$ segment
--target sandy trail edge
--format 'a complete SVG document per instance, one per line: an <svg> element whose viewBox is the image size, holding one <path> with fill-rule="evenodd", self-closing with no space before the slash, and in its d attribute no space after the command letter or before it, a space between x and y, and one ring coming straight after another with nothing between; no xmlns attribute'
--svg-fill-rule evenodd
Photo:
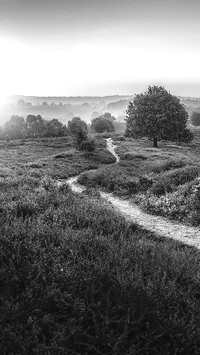
<svg viewBox="0 0 200 355"><path fill-rule="evenodd" d="M160 236L173 239L184 243L188 245L194 246L200 249L200 228L187 226L180 223L171 222L166 218L148 214L142 211L139 207L128 200L123 199L115 196L111 193L101 192L100 190L101 197L105 199L111 203L124 217L133 222L139 225L145 229L150 231ZM78 175L67 180L67 184L71 187L72 191L79 193L83 192L86 188L84 186L77 183ZM112 139L108 137L107 142L107 149L115 156L116 160L116 165L119 161L119 156L115 152L116 147L113 143Z"/></svg>

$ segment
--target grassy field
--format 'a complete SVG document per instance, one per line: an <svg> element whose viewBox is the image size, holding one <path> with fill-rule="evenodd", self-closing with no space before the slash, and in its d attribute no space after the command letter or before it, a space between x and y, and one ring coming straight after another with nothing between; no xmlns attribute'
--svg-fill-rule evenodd
<svg viewBox="0 0 200 355"><path fill-rule="evenodd" d="M200 354L200 317L199 313L200 301L200 254L196 249L161 238L143 230L137 226L126 221L98 196L72 193L66 185L56 187L51 178L64 178L83 171L93 164L100 167L104 144L100 139L95 153L88 159L74 149L69 138L59 139L10 142L8 146L0 146L1 179L0 190L1 199L0 216L0 354L56 354L89 355L100 354L104 355L169 354ZM138 171L143 175L152 172L151 156L158 171L152 174L161 174L164 164L173 158L177 163L172 164L173 169L186 169L189 165L189 158L197 147L162 147L158 150L153 150L146 141L119 141L120 145L118 151L121 156L128 154L138 154L141 158L122 159L118 166L101 167L100 173L107 171L108 177L116 183L116 175L119 174L118 186L122 194L131 194L133 183L128 191L127 187ZM198 167L198 158L190 163ZM133 147L138 147L138 152L132 151ZM119 185L127 176L124 185ZM164 157L162 151L169 155ZM112 187L105 185L106 190ZM104 162L108 162L107 155ZM177 151L178 156L173 155Z"/></svg>

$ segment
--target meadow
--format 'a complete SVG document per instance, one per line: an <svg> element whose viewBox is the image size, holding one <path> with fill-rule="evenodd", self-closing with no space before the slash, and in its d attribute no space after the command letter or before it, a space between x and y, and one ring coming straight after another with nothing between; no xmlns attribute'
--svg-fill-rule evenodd
<svg viewBox="0 0 200 355"><path fill-rule="evenodd" d="M31 139L13 140L9 142L0 141L0 176L5 183L6 179L10 180L22 176L27 176L30 178L40 179L46 177L54 179L66 179L71 176L78 174L88 169L96 169L101 163L108 164L115 161L112 155L106 150L106 142L100 138L97 141L97 146L94 152L90 154L90 158L86 159L83 153L76 150L70 137L61 137L53 139L51 138Z"/></svg>
<svg viewBox="0 0 200 355"><path fill-rule="evenodd" d="M143 180L144 193L155 186L149 181L149 174L154 176L179 169L184 169L184 180L196 179L199 160L198 154L199 145L198 140L189 146L161 145L159 149L152 149L148 141L121 140L116 136L121 162L117 165L104 165L115 161L106 151L104 138L98 138L96 151L87 159L83 153L76 151L69 137L62 138L14 141L7 143L2 142L0 148L0 202L0 354L66 354L79 355L110 354L114 355L159 354L198 354L200 350L200 317L199 313L200 301L200 254L196 249L152 234L127 221L95 193L74 194L65 184L57 186L54 179L63 179L88 169L100 169L92 175L90 186L98 186L132 198L138 194L135 178ZM84 180L89 181L89 174L83 173ZM191 172L187 169L192 166ZM176 185L176 173L174 179Z"/></svg>

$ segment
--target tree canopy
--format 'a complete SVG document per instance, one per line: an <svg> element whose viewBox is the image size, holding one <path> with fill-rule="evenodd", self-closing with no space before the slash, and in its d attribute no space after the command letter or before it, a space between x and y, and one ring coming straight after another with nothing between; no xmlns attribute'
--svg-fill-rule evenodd
<svg viewBox="0 0 200 355"><path fill-rule="evenodd" d="M129 103L126 115L126 128L125 135L129 137L133 137L137 138L142 137L146 137L153 140L155 148L157 145L157 140L169 140L190 141L193 137L191 132L187 128L188 113L178 98L170 93L162 86L149 86L148 90L145 93L137 94Z"/></svg>

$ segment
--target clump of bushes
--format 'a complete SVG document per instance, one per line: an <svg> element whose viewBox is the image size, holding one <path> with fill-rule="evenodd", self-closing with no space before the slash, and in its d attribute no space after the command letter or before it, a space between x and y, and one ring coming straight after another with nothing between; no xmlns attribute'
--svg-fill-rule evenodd
<svg viewBox="0 0 200 355"><path fill-rule="evenodd" d="M153 172L158 173L166 171L173 169L175 169L183 167L186 165L186 162L180 159L169 159L164 162L160 162L156 164L153 165L151 169Z"/></svg>
<svg viewBox="0 0 200 355"><path fill-rule="evenodd" d="M139 182L138 178L131 177L126 177L125 175L121 174L116 175L115 171L110 172L110 169L105 168L103 169L92 172L85 172L80 175L78 179L78 182L86 186L93 187L99 187L107 190L111 192L116 191L117 191L119 194L121 190L126 190L127 195L128 194L133 194L137 192L138 190Z"/></svg>
<svg viewBox="0 0 200 355"><path fill-rule="evenodd" d="M171 219L179 220L184 222L195 226L200 225L200 182L198 178L192 181L180 186L174 191L165 194L160 196L159 197L148 192L145 194L140 193L135 196L134 200L141 205L144 209L153 214L162 215Z"/></svg>
<svg viewBox="0 0 200 355"><path fill-rule="evenodd" d="M141 154L134 154L130 153L126 153L121 156L121 160L132 160L137 159L146 160L147 158L147 157Z"/></svg>
<svg viewBox="0 0 200 355"><path fill-rule="evenodd" d="M111 164L116 162L116 159L111 152L106 149L108 148L96 148L94 152L90 153L90 159L95 162L99 162L103 164Z"/></svg>
<svg viewBox="0 0 200 355"><path fill-rule="evenodd" d="M141 191L145 191L148 190L152 186L155 180L155 177L153 173L151 171L150 173L146 173L141 175L140 177L139 175L139 180L138 189L141 193Z"/></svg>
<svg viewBox="0 0 200 355"><path fill-rule="evenodd" d="M199 168L195 166L188 166L183 168L175 169L171 170L173 171L168 171L163 173L159 175L158 180L154 182L150 190L150 193L155 194L153 195L159 196L164 194L168 192L172 192L177 186L185 184L185 183L193 180L198 176L199 172Z"/></svg>
<svg viewBox="0 0 200 355"><path fill-rule="evenodd" d="M91 138L87 138L87 139L81 142L79 148L79 150L84 151L86 157L88 157L90 154L91 153L95 150L95 143L93 139Z"/></svg>

